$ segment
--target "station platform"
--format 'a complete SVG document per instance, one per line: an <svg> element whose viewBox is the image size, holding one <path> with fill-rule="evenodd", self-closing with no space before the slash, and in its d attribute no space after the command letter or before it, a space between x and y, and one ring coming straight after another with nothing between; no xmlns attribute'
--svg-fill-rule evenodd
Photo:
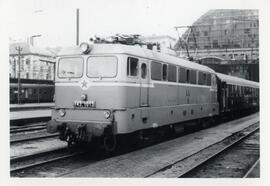
<svg viewBox="0 0 270 186"><path fill-rule="evenodd" d="M14 111L28 110L41 109L48 109L55 106L55 103L53 102L49 103L34 103L18 104L10 104L10 110L11 112Z"/></svg>
<svg viewBox="0 0 270 186"><path fill-rule="evenodd" d="M41 110L34 110L18 111L10 112L10 120L20 120L25 119L42 118L51 117L51 109L45 109Z"/></svg>
<svg viewBox="0 0 270 186"><path fill-rule="evenodd" d="M10 104L10 123L13 124L23 123L41 121L46 121L50 120L51 116L51 108L54 107L55 103L31 103L27 104Z"/></svg>

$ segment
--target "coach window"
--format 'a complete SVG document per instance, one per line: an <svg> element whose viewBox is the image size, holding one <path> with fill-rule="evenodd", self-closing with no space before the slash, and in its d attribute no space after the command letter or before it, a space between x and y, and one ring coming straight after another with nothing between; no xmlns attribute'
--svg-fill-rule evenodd
<svg viewBox="0 0 270 186"><path fill-rule="evenodd" d="M154 80L161 80L161 72L162 64L158 62L152 62L151 65L151 79Z"/></svg>
<svg viewBox="0 0 270 186"><path fill-rule="evenodd" d="M145 63L142 63L141 66L141 78L144 79L146 78L147 74L147 67Z"/></svg>
<svg viewBox="0 0 270 186"><path fill-rule="evenodd" d="M129 57L128 56L127 67L127 75L130 76L137 76L138 72L138 60L137 58Z"/></svg>
<svg viewBox="0 0 270 186"><path fill-rule="evenodd" d="M162 67L162 79L163 81L167 81L168 79L168 65L167 64L163 64Z"/></svg>
<svg viewBox="0 0 270 186"><path fill-rule="evenodd" d="M178 78L180 83L186 83L186 69L180 67L178 73L179 78Z"/></svg>
<svg viewBox="0 0 270 186"><path fill-rule="evenodd" d="M241 88L243 87L239 86L239 96L242 96L242 89Z"/></svg>
<svg viewBox="0 0 270 186"><path fill-rule="evenodd" d="M197 74L195 70L191 70L190 73L190 83L192 84L196 84L196 74Z"/></svg>
<svg viewBox="0 0 270 186"><path fill-rule="evenodd" d="M168 81L172 82L176 82L176 66L172 65L169 65L168 68Z"/></svg>
<svg viewBox="0 0 270 186"><path fill-rule="evenodd" d="M232 96L232 86L230 85L228 85L228 94L229 92L228 97L230 97Z"/></svg>

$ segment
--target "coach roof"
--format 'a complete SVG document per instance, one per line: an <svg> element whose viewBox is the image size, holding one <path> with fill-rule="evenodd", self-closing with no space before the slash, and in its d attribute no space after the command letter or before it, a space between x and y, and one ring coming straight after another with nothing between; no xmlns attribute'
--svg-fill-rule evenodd
<svg viewBox="0 0 270 186"><path fill-rule="evenodd" d="M136 56L150 59L150 60L163 62L181 66L192 69L199 70L211 73L215 73L215 71L208 67L180 58L166 54L136 46L117 44L94 44L90 53L91 55L110 54L124 54ZM58 57L64 56L68 56L81 55L82 53L79 47L77 46L75 47L70 47L64 48L58 53Z"/></svg>
<svg viewBox="0 0 270 186"><path fill-rule="evenodd" d="M257 82L252 81L240 78L227 75L219 73L216 73L219 79L220 77L221 81L223 81L227 83L228 84L235 85L244 86L256 88L259 88L259 83Z"/></svg>

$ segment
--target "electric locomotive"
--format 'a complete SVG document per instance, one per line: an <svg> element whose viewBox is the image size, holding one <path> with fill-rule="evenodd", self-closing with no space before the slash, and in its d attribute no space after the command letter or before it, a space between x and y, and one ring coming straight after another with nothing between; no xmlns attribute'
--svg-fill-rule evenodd
<svg viewBox="0 0 270 186"><path fill-rule="evenodd" d="M103 147L109 151L114 149L120 136L134 136L140 138L159 130L176 132L183 129L190 124L197 125L207 121L211 121L219 116L233 113L237 111L258 110L259 104L259 83L253 82L217 73L213 70L205 66L176 57L140 47L122 44L102 43L94 44L83 43L79 46L66 48L59 53L56 64L55 87L55 107L52 112L52 120L47 123L47 131L51 133L59 131L61 140L67 141L69 146L75 143L88 143Z"/></svg>
<svg viewBox="0 0 270 186"><path fill-rule="evenodd" d="M213 118L219 114L219 106L217 98L217 88L216 75L214 71L208 67L187 61L183 59L140 47L120 44L92 44L82 43L80 47L72 47L64 49L59 54L56 65L55 86L55 108L52 112L52 119L47 126L47 130L52 133L58 131L60 132L60 139L65 140L70 144L84 142L91 142L99 141L107 149L114 149L117 136L129 134L142 134L150 129L165 127L176 129L175 123L181 123L187 121L192 121L201 118Z"/></svg>

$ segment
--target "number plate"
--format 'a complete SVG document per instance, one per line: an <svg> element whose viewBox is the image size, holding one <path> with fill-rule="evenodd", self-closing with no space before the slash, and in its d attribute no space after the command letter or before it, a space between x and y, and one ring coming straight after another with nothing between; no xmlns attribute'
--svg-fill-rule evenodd
<svg viewBox="0 0 270 186"><path fill-rule="evenodd" d="M96 107L95 102L96 101L74 101L74 107L81 108L95 108Z"/></svg>

